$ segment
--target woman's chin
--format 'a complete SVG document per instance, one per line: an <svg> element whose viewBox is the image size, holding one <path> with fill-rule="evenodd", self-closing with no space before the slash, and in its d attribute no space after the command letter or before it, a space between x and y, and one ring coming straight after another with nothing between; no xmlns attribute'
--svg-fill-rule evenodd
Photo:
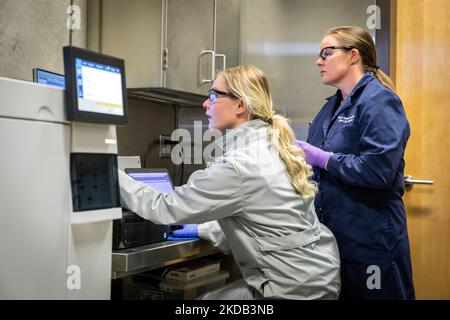
<svg viewBox="0 0 450 320"><path fill-rule="evenodd" d="M321 78L323 84L329 86L336 86L337 81L336 78L332 78L327 75L323 75Z"/></svg>
<svg viewBox="0 0 450 320"><path fill-rule="evenodd" d="M321 80L324 85L328 85L330 82L330 81L326 75L322 75L321 78Z"/></svg>

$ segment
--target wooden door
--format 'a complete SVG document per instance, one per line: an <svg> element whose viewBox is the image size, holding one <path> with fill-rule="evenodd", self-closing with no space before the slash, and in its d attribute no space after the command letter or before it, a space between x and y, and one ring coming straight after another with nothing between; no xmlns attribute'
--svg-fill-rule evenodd
<svg viewBox="0 0 450 320"><path fill-rule="evenodd" d="M402 99L411 125L411 134L405 157L406 165L405 174L418 179L434 180L434 186L414 185L412 189L406 192L404 197L408 220L416 295L418 299L450 299L450 127L450 0L396 0L396 28L393 32L396 50L393 57L395 78L398 93Z"/></svg>

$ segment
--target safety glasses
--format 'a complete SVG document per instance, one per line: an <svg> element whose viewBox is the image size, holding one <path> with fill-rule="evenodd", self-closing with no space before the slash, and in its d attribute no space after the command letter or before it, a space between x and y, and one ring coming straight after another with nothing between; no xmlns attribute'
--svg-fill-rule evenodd
<svg viewBox="0 0 450 320"><path fill-rule="evenodd" d="M323 60L327 60L334 52L334 50L339 49L346 50L348 51L354 49L354 47L342 46L329 46L322 49L319 54L319 57L323 59Z"/></svg>
<svg viewBox="0 0 450 320"><path fill-rule="evenodd" d="M227 96L232 98L236 98L236 96L229 92L225 92L214 89L210 89L208 92L209 99L211 103L214 103L216 101L218 97L223 96Z"/></svg>

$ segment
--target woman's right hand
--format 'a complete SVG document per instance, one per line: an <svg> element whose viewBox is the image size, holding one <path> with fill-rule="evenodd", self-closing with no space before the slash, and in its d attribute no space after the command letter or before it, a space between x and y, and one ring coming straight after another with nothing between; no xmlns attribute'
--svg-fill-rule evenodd
<svg viewBox="0 0 450 320"><path fill-rule="evenodd" d="M198 238L198 225L196 224L184 224L181 229L174 230L172 234L173 237L180 238Z"/></svg>

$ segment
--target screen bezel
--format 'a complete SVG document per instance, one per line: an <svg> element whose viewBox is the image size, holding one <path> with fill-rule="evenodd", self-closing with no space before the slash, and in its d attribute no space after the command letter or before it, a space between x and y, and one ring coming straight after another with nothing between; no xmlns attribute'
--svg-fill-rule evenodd
<svg viewBox="0 0 450 320"><path fill-rule="evenodd" d="M124 125L127 124L128 117L127 108L127 97L124 60L122 59L79 48L72 46L63 46L66 94L65 93L66 112L67 120L71 121L95 123L106 124ZM123 115L116 115L82 111L78 110L78 103L76 79L76 72L75 59L78 58L96 63L102 64L120 69L121 73L122 83Z"/></svg>
<svg viewBox="0 0 450 320"><path fill-rule="evenodd" d="M127 168L126 167L125 172L128 176L131 173L167 173L168 177L169 177L169 181L171 184L173 189L175 190L175 188L171 177L167 169L163 168ZM131 175L130 178L132 178Z"/></svg>

